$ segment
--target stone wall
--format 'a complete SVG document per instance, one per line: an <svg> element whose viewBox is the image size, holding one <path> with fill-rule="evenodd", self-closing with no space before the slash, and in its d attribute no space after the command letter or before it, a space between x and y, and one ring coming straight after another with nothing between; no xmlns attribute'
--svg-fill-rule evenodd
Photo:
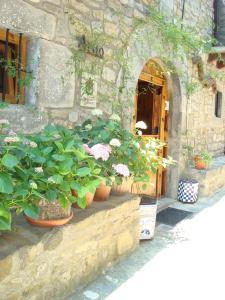
<svg viewBox="0 0 225 300"><path fill-rule="evenodd" d="M67 225L61 228L49 229L44 229L33 227L25 222L22 215L19 217L13 227L13 231L9 233L3 233L1 237L0 258L0 298L6 300L23 300L64 299L78 289L82 288L95 278L102 270L108 267L122 256L127 255L137 247L139 243L140 228L139 227L139 198L135 196L127 196L120 197L112 196L109 200L103 203L94 203L91 207L85 210L74 209L74 219Z"/></svg>

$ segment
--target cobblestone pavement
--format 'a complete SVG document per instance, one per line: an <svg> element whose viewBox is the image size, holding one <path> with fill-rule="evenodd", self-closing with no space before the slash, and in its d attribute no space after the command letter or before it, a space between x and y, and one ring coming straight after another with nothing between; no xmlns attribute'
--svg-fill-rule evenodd
<svg viewBox="0 0 225 300"><path fill-rule="evenodd" d="M100 276L82 292L71 297L67 300L107 299L108 300L130 300L135 299L148 300L152 299L157 300L178 300L194 299L225 300L225 286L224 282L225 274L225 237L224 233L225 223L225 189L212 197L208 199L199 199L196 204L183 204L175 202L170 205L171 207L193 212L192 216L182 221L173 227L163 224L157 224L155 238L151 241L145 241L141 242L140 246L134 253L106 271Z"/></svg>

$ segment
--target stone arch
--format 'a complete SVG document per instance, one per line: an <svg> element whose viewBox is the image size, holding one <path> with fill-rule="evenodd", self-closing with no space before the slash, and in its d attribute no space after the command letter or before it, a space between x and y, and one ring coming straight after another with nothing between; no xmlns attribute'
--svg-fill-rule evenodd
<svg viewBox="0 0 225 300"><path fill-rule="evenodd" d="M124 124L126 128L131 128L134 103L134 99L135 91L138 79L145 64L150 60L155 60L163 70L166 70L165 65L162 58L165 58L165 53L162 53L163 49L167 49L167 61L169 61L175 70L182 70L180 77L177 72L169 73L165 71L165 73L168 85L168 90L170 102L170 107L168 149L168 155L172 156L177 162L175 166L170 168L168 172L167 185L168 185L166 197L176 197L178 180L185 166L182 154L182 133L186 128L186 109L185 111L187 100L184 85L185 80L184 76L186 76L188 71L187 64L180 64L174 61L172 52L169 45L162 46L164 43L157 32L152 29L152 27L137 29L131 37L127 52L127 64L129 68L126 85L126 97L124 97L126 103L123 103L123 119L125 120ZM157 44L161 43L162 47L159 50L155 45L157 40Z"/></svg>

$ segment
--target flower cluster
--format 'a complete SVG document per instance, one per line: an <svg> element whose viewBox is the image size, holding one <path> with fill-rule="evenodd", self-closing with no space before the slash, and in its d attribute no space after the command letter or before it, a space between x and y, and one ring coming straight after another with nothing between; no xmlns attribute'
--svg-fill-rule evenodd
<svg viewBox="0 0 225 300"><path fill-rule="evenodd" d="M115 138L111 140L109 144L112 146L116 147L120 147L121 146L121 142L117 139Z"/></svg>
<svg viewBox="0 0 225 300"><path fill-rule="evenodd" d="M147 129L147 126L145 122L141 121L140 121L136 123L135 126L136 129L143 129L143 130Z"/></svg>
<svg viewBox="0 0 225 300"><path fill-rule="evenodd" d="M116 114L112 114L109 119L117 122L120 122L121 120L120 116Z"/></svg>
<svg viewBox="0 0 225 300"><path fill-rule="evenodd" d="M9 135L9 137L5 137L4 140L5 143L18 142L21 140L16 136L12 137L14 136L10 137Z"/></svg>
<svg viewBox="0 0 225 300"><path fill-rule="evenodd" d="M115 171L120 175L125 176L123 177L128 177L130 176L130 172L128 167L126 166L128 165L122 164L113 164L112 166Z"/></svg>
<svg viewBox="0 0 225 300"><path fill-rule="evenodd" d="M37 189L37 184L34 182L30 182L30 187L33 189Z"/></svg>
<svg viewBox="0 0 225 300"><path fill-rule="evenodd" d="M43 168L41 167L37 167L34 169L36 173L43 173Z"/></svg>
<svg viewBox="0 0 225 300"><path fill-rule="evenodd" d="M37 148L37 144L35 142L31 141L30 140L29 145L31 148Z"/></svg>
<svg viewBox="0 0 225 300"><path fill-rule="evenodd" d="M50 177L49 177L47 181L49 182L47 183L54 183L52 184L56 183L52 176Z"/></svg>
<svg viewBox="0 0 225 300"><path fill-rule="evenodd" d="M107 161L110 155L111 151L111 147L109 145L101 144L97 144L91 147L91 148L86 144L83 145L83 146L86 152L91 155L97 160L98 159L102 159L103 161Z"/></svg>

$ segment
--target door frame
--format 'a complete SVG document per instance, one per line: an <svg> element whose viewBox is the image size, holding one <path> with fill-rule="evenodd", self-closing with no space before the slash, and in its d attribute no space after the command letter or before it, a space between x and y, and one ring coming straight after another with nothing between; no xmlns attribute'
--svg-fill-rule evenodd
<svg viewBox="0 0 225 300"><path fill-rule="evenodd" d="M164 78L159 77L161 76L156 76L146 72L142 71L138 79L152 84L162 88L161 98L160 117L160 123L159 134L157 135L145 135L145 137L154 137L159 139L163 142L167 142L167 136L165 136L165 105L167 100L168 102L168 93L167 80ZM166 181L165 179L166 175L165 171L166 172L163 168L164 167L160 167L157 172L156 179L156 185L155 198L157 199L161 198L163 190L165 194L166 188ZM133 115L132 130L134 134L135 132L135 126L137 114L137 108L138 96L137 91L134 98L134 111ZM160 149L159 154L162 158L164 154L164 149ZM163 182L165 186L162 186ZM163 177L164 175L164 179L163 181Z"/></svg>

